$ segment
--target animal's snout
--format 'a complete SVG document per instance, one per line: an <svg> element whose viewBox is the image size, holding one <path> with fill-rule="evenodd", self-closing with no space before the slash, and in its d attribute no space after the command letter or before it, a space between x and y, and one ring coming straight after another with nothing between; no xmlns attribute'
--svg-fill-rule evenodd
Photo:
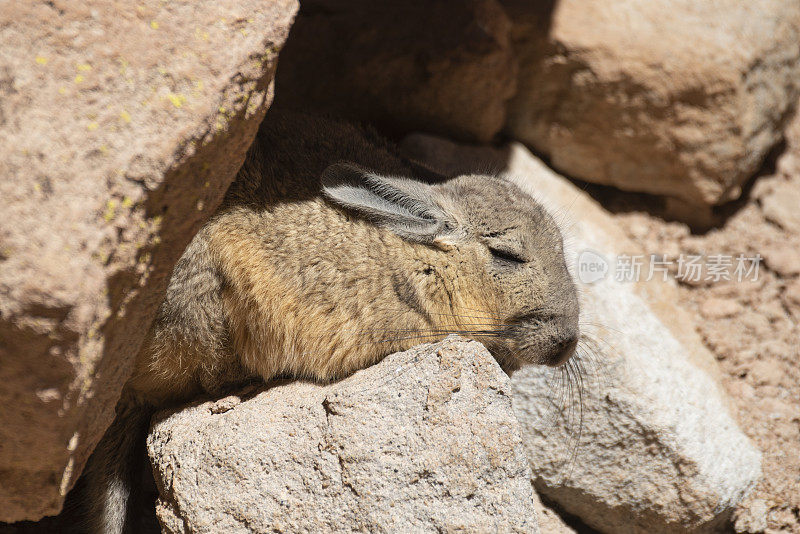
<svg viewBox="0 0 800 534"><path fill-rule="evenodd" d="M580 337L580 333L578 319L575 314L558 314L553 316L543 325L542 332L545 337L544 347L541 363L554 367L559 366L567 362L575 353Z"/></svg>
<svg viewBox="0 0 800 534"><path fill-rule="evenodd" d="M552 360L547 362L547 365L554 366L560 366L569 360L575 353L578 343L578 336L574 335L557 343L554 351L555 356Z"/></svg>
<svg viewBox="0 0 800 534"><path fill-rule="evenodd" d="M572 298L568 299L564 304L563 312L555 322L557 335L554 350L554 356L548 364L551 366L560 366L567 362L575 353L580 339L579 312L579 305L575 293L575 288L572 284Z"/></svg>
<svg viewBox="0 0 800 534"><path fill-rule="evenodd" d="M564 364L575 354L580 338L580 332L577 316L573 314L560 314L545 315L537 314L529 315L517 320L516 326L513 330L519 353L525 360L531 363L555 367Z"/></svg>

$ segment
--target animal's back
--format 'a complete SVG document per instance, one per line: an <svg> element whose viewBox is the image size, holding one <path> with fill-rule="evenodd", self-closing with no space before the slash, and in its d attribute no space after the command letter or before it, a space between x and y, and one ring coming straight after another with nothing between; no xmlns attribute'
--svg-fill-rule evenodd
<svg viewBox="0 0 800 534"><path fill-rule="evenodd" d="M374 278L374 272L391 262L391 257L402 255L405 244L396 236L378 233L373 224L347 217L322 199L320 177L331 164L347 160L384 175L423 177L432 182L442 178L399 155L390 143L368 130L343 122L290 111L270 110L243 165L215 215L195 237L175 267L166 296L137 363L129 388L134 397L157 405L184 399L203 391L212 393L254 375L266 378L279 372L324 380L343 374L330 350L335 340L310 344L291 339L299 329L309 334L358 328L351 320L359 314L351 308L382 297L390 299L395 290L390 279ZM250 340L248 318L262 316L268 323L257 340ZM343 261L352 262L346 271L340 268Z"/></svg>

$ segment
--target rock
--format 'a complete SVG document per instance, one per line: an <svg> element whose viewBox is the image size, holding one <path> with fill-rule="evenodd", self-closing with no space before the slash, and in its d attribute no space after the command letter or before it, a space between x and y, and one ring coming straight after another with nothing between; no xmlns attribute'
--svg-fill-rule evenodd
<svg viewBox="0 0 800 534"><path fill-rule="evenodd" d="M507 0L503 1L514 24L513 39L520 56L519 90L509 104L507 131L544 154L561 173L587 181L677 198L694 205L716 205L740 196L740 185L757 171L768 152L780 141L785 123L797 102L800 81L800 4L792 0L759 0L751 2L709 0L601 1L576 0L536 3Z"/></svg>
<svg viewBox="0 0 800 534"><path fill-rule="evenodd" d="M736 316L743 311L741 305L733 299L716 298L713 297L706 300L702 305L699 312L706 318L713 319Z"/></svg>
<svg viewBox="0 0 800 534"><path fill-rule="evenodd" d="M380 363L339 382L327 386L297 381L274 385L239 403L225 402L231 409L215 414L217 403L205 402L178 411L156 415L147 446L161 494L156 508L164 532L199 533L207 532L458 531L537 532L529 470L509 394L509 380L482 345L451 337L440 343L421 345L409 351L390 355Z"/></svg>
<svg viewBox="0 0 800 534"><path fill-rule="evenodd" d="M536 511L536 515L539 526L541 532L548 534L575 534L579 532L570 526L553 510L544 504L538 494L535 491L533 495L534 501L534 507Z"/></svg>
<svg viewBox="0 0 800 534"><path fill-rule="evenodd" d="M775 167L778 174L788 177L794 180L800 180L800 114L796 111L795 115L786 127L785 133L786 149L777 159ZM796 110L800 111L800 101L796 106Z"/></svg>
<svg viewBox="0 0 800 534"><path fill-rule="evenodd" d="M587 292L587 306L605 325L599 329L604 343L596 348L597 371L586 361L587 375L595 371L600 377L586 379L581 397L551 386L553 373L532 367L514 375L515 409L523 429L538 491L600 531L627 533L672 532L713 532L727 524L735 507L760 478L760 455L733 421L716 383L684 357L685 350L656 317L641 298L613 283L599 284ZM562 407L558 398L565 394L569 396ZM632 316L636 318L635 331L630 326Z"/></svg>
<svg viewBox="0 0 800 534"><path fill-rule="evenodd" d="M800 240L797 244L784 242L772 244L763 248L763 252L764 262L768 268L783 277L789 277L800 274L800 251L795 247L800 246Z"/></svg>
<svg viewBox="0 0 800 534"><path fill-rule="evenodd" d="M749 374L754 385L761 385L780 386L785 379L785 375L779 362L774 360L756 360L750 365Z"/></svg>
<svg viewBox="0 0 800 534"><path fill-rule="evenodd" d="M786 288L784 292L784 297L788 304L790 308L792 308L799 312L800 312L800 278L797 278L790 283Z"/></svg>
<svg viewBox="0 0 800 534"><path fill-rule="evenodd" d="M517 372L512 379L515 411L520 422L538 493L599 531L626 533L665 532L711 532L730 521L733 509L760 477L760 455L737 426L729 411L728 401L714 378L716 364L695 334L687 315L674 307L674 283L640 283L616 281L610 261L621 254L637 252L606 212L581 190L548 169L519 144L510 145L482 167L503 167L548 207L565 226L568 261L584 280L588 272L581 265L605 266L593 283L581 283L583 329L588 335L579 350L578 366L561 371L529 366ZM469 161L473 150L428 137L415 137L402 145L414 156L443 171L458 172L457 166L447 168L435 163Z"/></svg>
<svg viewBox="0 0 800 534"><path fill-rule="evenodd" d="M766 503L763 499L753 499L749 506L743 509L741 514L737 514L734 524L734 529L736 533L747 534L756 534L765 532L768 528L767 517L767 513L768 509Z"/></svg>
<svg viewBox="0 0 800 534"><path fill-rule="evenodd" d="M378 3L361 0L304 1L285 48L276 81L276 104L340 115L350 120L363 120L395 132L426 130L468 140L488 141L504 126L507 101L516 89L516 64L510 40L511 23L496 0L447 1L431 3L419 0L399 3Z"/></svg>
<svg viewBox="0 0 800 534"><path fill-rule="evenodd" d="M794 180L784 180L774 185L770 192L760 198L761 205L761 209L767 219L789 232L796 234L800 234L800 212L797 207L800 206L800 173L792 179Z"/></svg>
<svg viewBox="0 0 800 534"><path fill-rule="evenodd" d="M110 0L49 2L39 1L5 3L0 18L0 174L0 401L4 406L0 421L0 521L34 520L57 512L94 446L113 417L114 407L132 360L154 314L174 262L203 220L213 211L236 172L269 104L277 54L296 10L296 0L168 3L145 0L127 9Z"/></svg>

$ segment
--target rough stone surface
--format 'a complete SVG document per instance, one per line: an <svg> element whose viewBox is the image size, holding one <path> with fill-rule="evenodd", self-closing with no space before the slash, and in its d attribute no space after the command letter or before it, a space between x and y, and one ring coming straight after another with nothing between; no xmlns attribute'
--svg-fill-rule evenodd
<svg viewBox="0 0 800 534"><path fill-rule="evenodd" d="M545 534L577 534L578 531L567 524L563 518L556 512L543 503L539 495L535 491L533 497L533 501L537 519L539 526L541 532Z"/></svg>
<svg viewBox="0 0 800 534"><path fill-rule="evenodd" d="M800 277L789 284L786 289L784 295L789 307L796 312L800 312Z"/></svg>
<svg viewBox="0 0 800 534"><path fill-rule="evenodd" d="M764 247L763 254L765 265L783 277L789 277L800 274L800 251L794 248L787 248L787 243L775 243Z"/></svg>
<svg viewBox="0 0 800 534"><path fill-rule="evenodd" d="M595 371L589 363L582 396L568 391L562 401L565 386L553 381L553 373L533 368L523 370L514 377L516 413L522 425L537 490L589 524L603 531L625 533L674 532L712 532L725 527L735 507L760 478L760 455L730 417L723 394L714 381L684 357L685 350L635 293L613 282L586 289L586 307L604 322L599 331L604 343L595 350L600 363ZM631 317L636 317L636 330L631 332Z"/></svg>
<svg viewBox="0 0 800 534"><path fill-rule="evenodd" d="M487 141L501 129L505 121L506 103L516 88L516 63L510 40L511 24L497 0L446 1L433 3L420 0L387 3L361 0L304 1L285 48L276 80L276 104L292 106L345 116L350 120L364 120L393 132L424 130L470 140Z"/></svg>
<svg viewBox="0 0 800 534"><path fill-rule="evenodd" d="M766 154L781 140L783 127L797 100L800 76L800 5L794 0L700 0L611 1L569 0L533 3L510 0L503 2L514 24L514 42L520 57L519 90L509 106L508 132L548 156L555 168L572 177L626 189L676 197L695 205L719 204L740 195L739 185L758 170Z"/></svg>
<svg viewBox="0 0 800 534"><path fill-rule="evenodd" d="M654 281L636 284L616 281L612 263L606 276L592 284L581 284L583 318L588 341L580 350L583 380L580 384L574 366L568 374L532 366L517 372L512 379L515 409L521 424L537 490L569 513L600 531L623 533L713 531L729 522L734 508L760 478L760 456L729 415L728 402L715 379L714 362L686 322L687 314L674 308L674 284ZM484 150L485 166L503 167L534 192L562 222L572 213L581 215L563 226L569 244L568 261L578 269L579 252L588 251L607 260L634 249L609 216L595 202L568 181L556 175L517 143L500 153ZM458 165L475 166L476 151L428 138L416 138L405 143L406 149L437 167L458 170Z"/></svg>
<svg viewBox="0 0 800 534"><path fill-rule="evenodd" d="M0 19L0 214L0 401L5 408L0 412L0 521L35 519L57 512L92 449L110 421L119 391L165 287L166 275L198 226L211 213L234 176L268 106L277 54L296 10L295 0L263 2L233 0L173 3L147 0L130 5L104 0L94 2L60 1L4 2Z"/></svg>
<svg viewBox="0 0 800 534"><path fill-rule="evenodd" d="M705 301L700 309L700 313L706 318L715 319L713 318L729 317L734 316L741 312L741 306L735 300L720 298L716 298Z"/></svg>
<svg viewBox="0 0 800 534"><path fill-rule="evenodd" d="M800 233L800 200L800 191L789 181L782 181L777 183L766 193L761 198L761 208L766 218L772 222L779 225L785 230L793 232L796 234Z"/></svg>
<svg viewBox="0 0 800 534"><path fill-rule="evenodd" d="M762 452L763 477L757 486L737 508L734 529L738 532L800 532L800 365L800 279L786 275L762 261L756 277L741 282L736 280L679 285L678 304L695 318L693 325L723 370L723 383L736 406L741 427ZM671 255L702 253L753 257L774 249L800 250L800 232L788 230L772 221L760 200L768 193L785 184L784 191L800 189L800 115L788 129L786 150L775 163L775 174L762 176L756 180L747 197L736 203L710 231L698 234L683 223L665 220L653 207L652 198L616 192L598 196L640 251L670 251ZM740 308L734 315L719 317L699 316L707 301L721 298L736 302Z"/></svg>
<svg viewBox="0 0 800 534"><path fill-rule="evenodd" d="M509 380L481 344L450 338L440 343L422 345L406 352L390 355L380 363L335 384L324 386L296 381L272 386L241 402L230 398L157 415L148 439L148 448L160 494L156 510L165 533L241 532L317 532L350 531L397 532L537 532L529 469L509 394Z"/></svg>

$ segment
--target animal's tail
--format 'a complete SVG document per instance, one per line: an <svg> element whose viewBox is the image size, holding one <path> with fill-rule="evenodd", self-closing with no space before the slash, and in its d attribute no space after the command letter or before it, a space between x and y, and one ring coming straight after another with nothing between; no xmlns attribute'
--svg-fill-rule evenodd
<svg viewBox="0 0 800 534"><path fill-rule="evenodd" d="M150 407L132 403L120 405L115 419L92 454L83 473L84 490L81 498L90 532L98 534L129 534L140 530L137 525L140 519L135 512L141 508L137 504L141 496L139 490L142 484L141 476L144 470L146 436L153 411Z"/></svg>

